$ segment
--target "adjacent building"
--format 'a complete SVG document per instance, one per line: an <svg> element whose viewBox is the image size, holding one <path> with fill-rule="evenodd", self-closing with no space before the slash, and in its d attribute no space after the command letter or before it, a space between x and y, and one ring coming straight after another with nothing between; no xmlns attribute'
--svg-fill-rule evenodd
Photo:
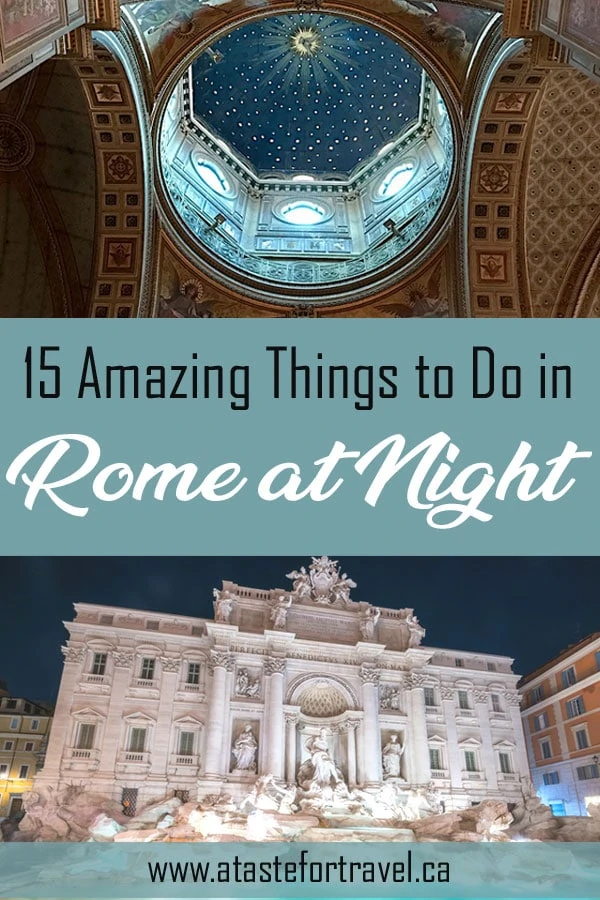
<svg viewBox="0 0 600 900"><path fill-rule="evenodd" d="M524 696L522 715L534 785L541 799L551 807L555 815L586 815L590 805L600 804L600 633L594 633L570 647L523 679L520 686Z"/></svg>
<svg viewBox="0 0 600 900"><path fill-rule="evenodd" d="M0 686L0 818L17 815L21 811L23 795L31 790L33 780L44 759L52 720L52 710L48 706L22 698L15 698L4 688Z"/></svg>
<svg viewBox="0 0 600 900"><path fill-rule="evenodd" d="M411 609L383 608L349 598L354 584L333 560L322 557L288 576L293 584L286 589L257 590L228 582L214 592L215 620L80 603L75 605L75 620L65 624L70 636L63 649L64 668L45 767L36 781L40 788L80 783L122 802L130 814L152 799L172 794L191 799L222 791L240 799L261 775L271 775L282 784L302 783L299 773L319 742L323 742L349 789L377 790L386 783L413 789L434 784L447 809L465 807L489 796L516 802L521 796L521 778L529 774L515 675L508 657L423 646L425 631Z"/></svg>

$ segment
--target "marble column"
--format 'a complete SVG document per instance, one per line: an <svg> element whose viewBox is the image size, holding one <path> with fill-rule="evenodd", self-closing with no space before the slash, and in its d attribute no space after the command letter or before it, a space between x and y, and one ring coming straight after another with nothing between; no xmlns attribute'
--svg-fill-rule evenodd
<svg viewBox="0 0 600 900"><path fill-rule="evenodd" d="M233 656L225 650L211 650L210 666L212 671L212 680L208 718L206 729L206 740L204 756L204 776L220 776L226 774L224 770L223 757L224 726L228 715L228 674L233 668Z"/></svg>
<svg viewBox="0 0 600 900"><path fill-rule="evenodd" d="M414 784L423 785L429 783L431 779L431 772L427 728L425 699L424 695L423 676L412 672L408 677L408 706L409 710L408 719L408 734L411 757L411 769Z"/></svg>
<svg viewBox="0 0 600 900"><path fill-rule="evenodd" d="M180 659L171 657L161 657L160 662L160 668L161 676L159 705L151 756L151 768L149 777L166 777L170 751L177 753L177 747L172 747L173 715L175 696L177 690L179 673L181 663Z"/></svg>
<svg viewBox="0 0 600 900"><path fill-rule="evenodd" d="M285 659L277 657L270 657L265 661L264 669L267 680L267 687L265 701L265 711L266 733L268 742L266 774L271 774L277 779L283 780L285 775L284 768L284 748L285 744L284 725L284 687Z"/></svg>
<svg viewBox="0 0 600 900"><path fill-rule="evenodd" d="M70 643L61 649L64 657L64 666L62 674L58 699L51 726L47 750L43 768L36 778L36 783L47 782L54 785L58 783L64 754L69 749L72 738L73 721L71 717L71 707L77 684L82 679L82 671L86 656L86 649L82 646L77 646Z"/></svg>
<svg viewBox="0 0 600 900"><path fill-rule="evenodd" d="M498 777L496 761L496 756L493 745L492 735L489 717L489 693L485 690L474 690L473 696L479 723L479 727L482 745L482 762L483 774L487 782L487 787L494 791L498 791Z"/></svg>
<svg viewBox="0 0 600 900"><path fill-rule="evenodd" d="M118 754L125 749L123 742L123 715L126 694L131 684L132 672L135 659L133 650L125 650L112 652L113 671L108 711L104 727L103 739L97 776L100 781L103 777L114 782L116 762Z"/></svg>
<svg viewBox="0 0 600 900"><path fill-rule="evenodd" d="M364 749L364 725L362 721L358 721L357 726L356 740L355 744L356 748L357 778L357 782L358 786L363 786L365 782Z"/></svg>
<svg viewBox="0 0 600 900"><path fill-rule="evenodd" d="M353 788L357 786L357 757L356 734L357 727L359 723L358 720L350 720L345 723L345 727L347 743L347 758L348 770L347 774L349 787Z"/></svg>
<svg viewBox="0 0 600 900"><path fill-rule="evenodd" d="M443 706L444 720L446 726L448 766L452 790L463 791L462 774L463 766L461 752L458 743L458 736L456 722L456 692L453 687L442 685L440 691Z"/></svg>
<svg viewBox="0 0 600 900"><path fill-rule="evenodd" d="M366 787L379 785L382 781L381 754L381 741L380 737L378 688L380 673L378 668L372 665L362 664L359 675L362 683L361 693L364 717L362 731L363 745L364 782Z"/></svg>
<svg viewBox="0 0 600 900"><path fill-rule="evenodd" d="M297 730L297 715L294 713L285 713L286 737L286 782L291 785L296 783L296 778Z"/></svg>
<svg viewBox="0 0 600 900"><path fill-rule="evenodd" d="M518 692L514 691L507 691L505 695L505 700L510 716L512 728L516 745L516 752L515 769L520 776L525 776L529 777L529 765L523 727L523 723L520 708L521 698ZM557 717L556 721L560 723L561 719ZM560 735L562 725L558 730Z"/></svg>

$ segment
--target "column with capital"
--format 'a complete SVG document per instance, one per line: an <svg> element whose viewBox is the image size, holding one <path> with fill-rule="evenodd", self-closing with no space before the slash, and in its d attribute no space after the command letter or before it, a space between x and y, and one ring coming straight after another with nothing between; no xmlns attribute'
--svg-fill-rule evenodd
<svg viewBox="0 0 600 900"><path fill-rule="evenodd" d="M265 728L268 743L266 761L266 774L271 774L277 779L283 780L285 776L284 767L284 744L285 740L284 725L284 689L285 659L278 657L270 657L265 660L264 669L266 681L265 694Z"/></svg>
<svg viewBox="0 0 600 900"><path fill-rule="evenodd" d="M125 749L122 744L124 726L123 720L125 697L130 686L135 658L133 647L115 651L111 654L113 670L108 712L104 726L102 744L97 775L98 779L114 780L117 758L120 751Z"/></svg>
<svg viewBox="0 0 600 900"><path fill-rule="evenodd" d="M458 743L458 736L456 722L456 691L451 685L441 685L440 691L446 728L447 742L448 767L450 776L451 790L463 791L462 774L463 767L461 753Z"/></svg>
<svg viewBox="0 0 600 900"><path fill-rule="evenodd" d="M71 717L71 708L76 686L82 675L82 670L86 655L85 647L70 643L61 648L64 658L64 666L61 679L59 692L51 727L46 755L43 768L36 778L37 783L46 782L55 786L59 779L64 755L69 746L73 724Z"/></svg>
<svg viewBox="0 0 600 900"><path fill-rule="evenodd" d="M381 754L380 739L378 687L380 676L380 671L375 665L362 664L359 673L362 684L361 693L364 717L362 731L364 780L365 787L380 785L382 781Z"/></svg>
<svg viewBox="0 0 600 900"><path fill-rule="evenodd" d="M489 695L487 691L475 689L473 693L473 697L478 718L482 747L482 762L483 774L487 782L487 787L494 791L498 790L498 779L495 755L489 718Z"/></svg>
<svg viewBox="0 0 600 900"><path fill-rule="evenodd" d="M348 771L347 773L348 785L351 789L357 786L357 757L356 732L359 722L357 719L349 719L344 726L346 732L347 746L347 757Z"/></svg>
<svg viewBox="0 0 600 900"><path fill-rule="evenodd" d="M521 702L521 695L516 691L506 691L505 696L505 700L510 715L516 747L515 769L517 773L522 776L529 776L529 765L526 745L520 708Z"/></svg>
<svg viewBox="0 0 600 900"><path fill-rule="evenodd" d="M297 720L298 718L296 713L284 713L286 729L286 751L285 762L286 782L291 785L296 783L296 765L297 743Z"/></svg>
<svg viewBox="0 0 600 900"><path fill-rule="evenodd" d="M407 737L410 749L412 780L413 784L422 785L429 783L431 779L431 771L427 728L425 698L424 693L424 676L417 673L411 673L407 678L408 716L409 725Z"/></svg>
<svg viewBox="0 0 600 900"><path fill-rule="evenodd" d="M233 657L227 650L212 650L210 657L210 669L212 673L212 681L206 731L206 738L203 769L205 777L212 777L225 775L223 746L224 740L224 730L229 711L228 680L228 673L233 670Z"/></svg>
<svg viewBox="0 0 600 900"><path fill-rule="evenodd" d="M159 706L156 723L156 727L152 749L150 778L154 777L158 779L166 775L170 749L177 753L177 748L170 748L171 737L173 729L173 711L178 682L178 678L181 662L179 658L171 657L160 657L160 669L161 677Z"/></svg>

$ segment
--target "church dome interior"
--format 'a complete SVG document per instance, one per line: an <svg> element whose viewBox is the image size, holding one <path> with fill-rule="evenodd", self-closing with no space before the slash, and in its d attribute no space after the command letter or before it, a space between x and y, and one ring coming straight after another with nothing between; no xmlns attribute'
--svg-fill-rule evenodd
<svg viewBox="0 0 600 900"><path fill-rule="evenodd" d="M597 317L600 313L600 11L581 0L267 0L147 0L90 5L80 0L32 0L20 18L11 6L0 11L0 192L2 196L0 290L2 316L129 318L345 317L390 318L498 317Z"/></svg>

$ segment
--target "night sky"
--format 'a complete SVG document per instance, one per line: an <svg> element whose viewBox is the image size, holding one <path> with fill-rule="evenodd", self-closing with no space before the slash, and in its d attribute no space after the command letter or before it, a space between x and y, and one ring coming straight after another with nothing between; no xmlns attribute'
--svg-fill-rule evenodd
<svg viewBox="0 0 600 900"><path fill-rule="evenodd" d="M351 599L394 608L413 607L427 631L425 645L494 653L515 657L515 672L524 675L575 641L600 628L598 585L600 581L600 558L464 558L340 557L341 568L358 583ZM61 621L71 619L73 602L97 603L212 618L212 589L225 580L260 589L289 587L285 573L311 562L304 557L94 558L0 558L0 580L3 598L0 679L6 681L13 696L24 696L32 700L55 701L62 667L60 648L67 636Z"/></svg>

